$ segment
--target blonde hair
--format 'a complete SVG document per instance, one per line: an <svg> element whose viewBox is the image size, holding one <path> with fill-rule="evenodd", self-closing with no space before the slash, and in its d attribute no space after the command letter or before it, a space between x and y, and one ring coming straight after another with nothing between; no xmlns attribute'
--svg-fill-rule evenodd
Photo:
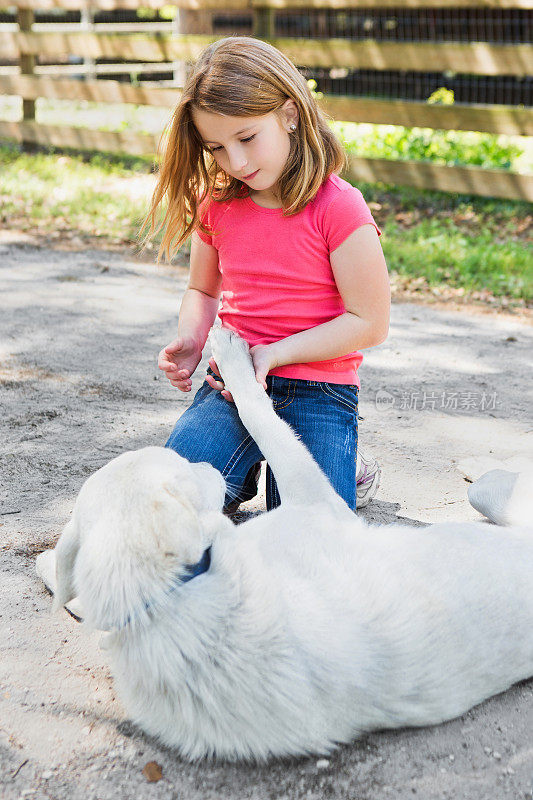
<svg viewBox="0 0 533 800"><path fill-rule="evenodd" d="M341 144L329 127L304 78L288 58L268 43L250 37L226 37L207 47L194 65L172 117L167 141L149 211L140 232L150 223L144 242L163 229L164 233L157 259L164 253L169 260L196 228L211 234L200 222L198 207L206 198L221 201L248 196L248 185L226 173L218 165L209 149L203 143L193 121L192 109L240 117L265 115L279 110L288 99L292 99L298 108L299 117L296 131L290 134L290 151L279 182L280 198L284 215L298 214L315 196L319 188L330 174L339 172L344 167L346 157ZM160 220L159 208L166 199L167 207L164 217Z"/></svg>

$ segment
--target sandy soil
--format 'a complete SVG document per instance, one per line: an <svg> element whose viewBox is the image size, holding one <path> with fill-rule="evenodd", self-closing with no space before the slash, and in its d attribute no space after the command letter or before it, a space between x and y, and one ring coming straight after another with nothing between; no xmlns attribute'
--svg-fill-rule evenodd
<svg viewBox="0 0 533 800"><path fill-rule="evenodd" d="M50 598L34 574L35 554L54 545L86 477L121 451L151 444L162 444L177 417L192 399L169 386L156 367L157 352L174 335L179 297L186 284L185 268L157 268L125 254L95 250L68 252L3 241L0 245L1 339L0 539L2 543L0 594L0 754L2 797L35 799L177 798L191 800L288 798L374 800L411 798L468 800L531 799L533 788L533 682L525 682L449 723L432 728L375 734L341 749L328 760L306 759L259 767L212 764L189 765L130 725L116 698L97 634L89 634L65 612L50 616ZM382 488L364 516L379 523L403 517L422 523L447 519L475 519L478 515L466 503L466 484L454 465L464 457L480 454L504 458L532 452L529 385L533 332L524 322L503 317L442 310L415 304L396 304L389 341L368 355L362 368L361 443L365 450L378 456L383 466ZM151 760L161 765L163 778L150 784L141 770ZM262 508L262 496L248 506L251 513Z"/></svg>

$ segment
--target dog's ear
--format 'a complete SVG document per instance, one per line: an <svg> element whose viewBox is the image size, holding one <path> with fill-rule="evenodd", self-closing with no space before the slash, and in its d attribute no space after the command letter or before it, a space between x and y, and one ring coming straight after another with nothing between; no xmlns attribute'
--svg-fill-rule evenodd
<svg viewBox="0 0 533 800"><path fill-rule="evenodd" d="M55 548L56 558L56 570L57 590L53 601L52 612L56 611L71 600L76 596L76 591L74 585L74 568L80 544L79 529L74 516L71 519L66 525Z"/></svg>
<svg viewBox="0 0 533 800"><path fill-rule="evenodd" d="M205 548L203 530L198 514L190 497L193 493L193 488L182 484L179 491L171 484L165 483L156 497L152 501L153 514L150 520L154 538L159 548L168 556L176 556L185 564L195 563L201 556Z"/></svg>
<svg viewBox="0 0 533 800"><path fill-rule="evenodd" d="M102 631L122 627L127 623L138 623L146 619L147 611L160 607L168 599L170 587L176 586L188 566L199 561L205 548L201 524L194 506L183 492L177 497L163 485L153 495L136 497L129 505L123 504L117 514L102 515L84 530L75 567L75 584L84 613L84 621L91 627ZM63 559L65 564L73 550L73 546Z"/></svg>

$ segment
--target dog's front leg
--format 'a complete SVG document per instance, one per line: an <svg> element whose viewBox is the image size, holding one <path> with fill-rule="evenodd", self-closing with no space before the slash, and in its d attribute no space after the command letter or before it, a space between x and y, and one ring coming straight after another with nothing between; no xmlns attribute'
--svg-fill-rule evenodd
<svg viewBox="0 0 533 800"><path fill-rule="evenodd" d="M273 471L282 503L287 502L310 505L322 502L328 502L349 510L345 502L339 497L306 448L297 438L289 425L277 416L267 395L261 385L257 382L247 343L236 334L224 328L213 328L210 337L213 354L226 387L233 395L241 420L258 445Z"/></svg>

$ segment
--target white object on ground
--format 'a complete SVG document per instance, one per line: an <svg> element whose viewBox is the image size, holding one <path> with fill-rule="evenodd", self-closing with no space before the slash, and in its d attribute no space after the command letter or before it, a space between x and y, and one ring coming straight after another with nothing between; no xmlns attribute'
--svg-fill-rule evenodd
<svg viewBox="0 0 533 800"><path fill-rule="evenodd" d="M505 460L500 460L490 456L474 456L464 459L457 463L456 467L466 480L474 482L486 473L495 470L503 470L517 473L528 472L533 469L533 459L527 456L514 456Z"/></svg>

